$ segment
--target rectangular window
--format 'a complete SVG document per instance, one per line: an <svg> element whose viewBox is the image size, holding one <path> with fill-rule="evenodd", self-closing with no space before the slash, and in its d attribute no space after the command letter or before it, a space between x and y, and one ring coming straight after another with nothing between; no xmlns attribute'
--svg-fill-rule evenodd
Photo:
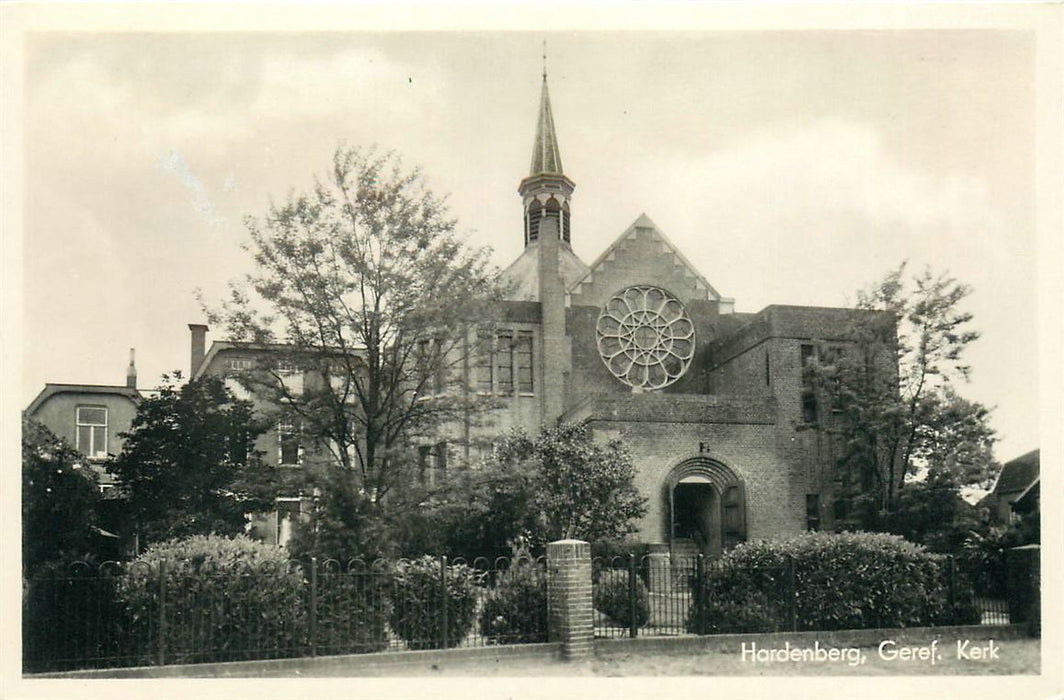
<svg viewBox="0 0 1064 700"><path fill-rule="evenodd" d="M815 392L811 390L806 390L802 392L801 401L802 422L811 424L817 422L817 400Z"/></svg>
<svg viewBox="0 0 1064 700"><path fill-rule="evenodd" d="M107 457L107 407L79 406L76 409L76 448L83 454L92 459L103 459Z"/></svg>
<svg viewBox="0 0 1064 700"><path fill-rule="evenodd" d="M476 350L476 389L479 393L490 394L493 390L493 369L494 355L492 351L493 336L489 334L483 333L478 335Z"/></svg>
<svg viewBox="0 0 1064 700"><path fill-rule="evenodd" d="M806 494L806 524L807 530L816 531L820 529L820 494Z"/></svg>
<svg viewBox="0 0 1064 700"><path fill-rule="evenodd" d="M423 445L418 447L419 480L423 484L429 484L432 477L432 447L428 445Z"/></svg>
<svg viewBox="0 0 1064 700"><path fill-rule="evenodd" d="M498 337L497 351L498 383L498 392L504 395L512 395L514 390L513 339L512 335L500 335Z"/></svg>
<svg viewBox="0 0 1064 700"><path fill-rule="evenodd" d="M814 345L808 344L803 344L800 346L801 360L801 366L803 370L807 369L811 367L816 358L816 349Z"/></svg>
<svg viewBox="0 0 1064 700"><path fill-rule="evenodd" d="M533 353L532 333L528 331L522 331L518 333L515 351L516 357L517 389L520 394L533 394L533 367L532 363Z"/></svg>
<svg viewBox="0 0 1064 700"><path fill-rule="evenodd" d="M283 466L301 466L303 451L300 436L300 422L297 418L282 420L278 426L278 442L279 464Z"/></svg>
<svg viewBox="0 0 1064 700"><path fill-rule="evenodd" d="M247 358L228 358L226 365L226 369L229 371L246 371L252 369L252 360Z"/></svg>
<svg viewBox="0 0 1064 700"><path fill-rule="evenodd" d="M291 537L294 526L299 520L302 510L302 499L295 497L278 497L276 501L276 543L282 546L286 545Z"/></svg>
<svg viewBox="0 0 1064 700"><path fill-rule="evenodd" d="M447 468L448 445L444 440L435 445L435 469L437 473L437 479L442 479L446 472Z"/></svg>
<svg viewBox="0 0 1064 700"><path fill-rule="evenodd" d="M277 373L285 393L289 396L299 396L303 394L304 378L304 374L302 369L291 362L281 361L277 367Z"/></svg>

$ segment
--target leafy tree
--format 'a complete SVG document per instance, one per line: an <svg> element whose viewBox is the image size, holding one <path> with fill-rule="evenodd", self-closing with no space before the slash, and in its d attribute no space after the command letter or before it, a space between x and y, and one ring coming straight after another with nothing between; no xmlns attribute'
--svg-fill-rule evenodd
<svg viewBox="0 0 1064 700"><path fill-rule="evenodd" d="M994 432L989 424L989 408L960 397L955 386L968 380L971 368L962 361L965 349L980 336L970 326L973 316L960 308L971 288L944 274L933 274L929 268L907 280L905 263L871 288L859 293L847 334L853 341L812 367L809 372L836 410L817 427L835 435L839 449L838 472L844 487L841 496L851 504L849 525L870 529L899 527L898 513L908 504L928 499L905 499L905 490L925 481L928 489L955 492L962 486L989 483L998 468L993 458ZM951 517L946 506L942 517Z"/></svg>
<svg viewBox="0 0 1064 700"><path fill-rule="evenodd" d="M84 458L71 446L40 423L24 416L22 420L22 532L24 573L32 572L46 562L84 557L93 553L98 542L97 509L99 495L95 473L83 463Z"/></svg>
<svg viewBox="0 0 1064 700"><path fill-rule="evenodd" d="M247 514L273 508L275 470L265 465L253 445L266 426L254 418L251 403L234 397L219 377L202 377L178 386L180 372L163 376L163 384L156 395L141 400L121 452L108 466L119 480L129 528L137 532L145 544L194 535L235 535L243 532Z"/></svg>
<svg viewBox="0 0 1064 700"><path fill-rule="evenodd" d="M565 424L552 428L543 428L534 440L521 431L514 431L498 446L492 463L468 473L466 482L452 490L437 508L436 514L450 531L448 542L452 549L475 542L487 551L498 551L524 541L538 547L552 540L574 538L595 541L621 538L637 530L636 522L646 511L646 498L639 493L634 484L635 469L629 451L621 441L615 439L603 444L593 442L589 428L579 424Z"/></svg>
<svg viewBox="0 0 1064 700"><path fill-rule="evenodd" d="M484 323L504 291L488 262L489 250L467 248L459 238L443 199L430 192L418 170L406 171L395 154L341 147L335 151L331 168L307 193L290 195L284 204L271 206L264 218L246 220L256 271L231 286L231 296L209 317L225 326L231 339L266 344L273 350L263 367L242 377L249 389L271 405L284 406L300 420L303 435L330 458L322 461L320 479L335 487L337 477L351 482L344 489L322 488L321 499L340 498L329 510L348 509L382 518L389 495L416 480L415 461L410 459L412 439L431 435L450 421L469 418L485 404L454 381L477 344L470 325ZM286 367L316 378L295 391L282 380Z"/></svg>

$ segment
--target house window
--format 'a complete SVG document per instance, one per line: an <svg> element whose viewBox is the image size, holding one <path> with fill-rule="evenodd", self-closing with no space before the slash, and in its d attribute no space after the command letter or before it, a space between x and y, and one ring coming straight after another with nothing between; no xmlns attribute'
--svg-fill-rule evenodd
<svg viewBox="0 0 1064 700"><path fill-rule="evenodd" d="M77 406L76 411L76 446L79 452L93 459L102 459L107 457L107 408L94 406Z"/></svg>
<svg viewBox="0 0 1064 700"><path fill-rule="evenodd" d="M300 421L296 419L287 419L280 422L278 426L278 456L280 466L300 466L302 462L303 451L300 436Z"/></svg>
<svg viewBox="0 0 1064 700"><path fill-rule="evenodd" d="M517 336L515 351L517 382L517 389L520 394L533 394L533 377L532 356L533 350L532 333L528 331L520 331Z"/></svg>
<svg viewBox="0 0 1064 700"><path fill-rule="evenodd" d="M514 390L513 335L498 335L497 351L496 352L497 356L498 384L497 388L499 393L505 395L512 395Z"/></svg>
<svg viewBox="0 0 1064 700"><path fill-rule="evenodd" d="M302 511L302 499L297 497L280 497L275 500L276 508L276 543L285 547L291 538L294 526L298 521Z"/></svg>
<svg viewBox="0 0 1064 700"><path fill-rule="evenodd" d="M252 369L252 360L247 358L228 358L226 365L226 369L230 371L246 371Z"/></svg>
<svg viewBox="0 0 1064 700"><path fill-rule="evenodd" d="M820 529L820 494L806 494L806 529L812 531L816 531Z"/></svg>
<svg viewBox="0 0 1064 700"><path fill-rule="evenodd" d="M419 457L419 476L421 483L431 487L443 481L447 468L447 444L445 440L432 445L423 445L418 447Z"/></svg>
<svg viewBox="0 0 1064 700"><path fill-rule="evenodd" d="M285 394L289 396L300 396L303 392L303 386L304 378L302 369L290 362L282 361L278 363L277 372L278 377Z"/></svg>
<svg viewBox="0 0 1064 700"><path fill-rule="evenodd" d="M416 350L417 375L421 383L421 396L428 396L442 394L444 385L444 360L439 340L428 338L418 340Z"/></svg>

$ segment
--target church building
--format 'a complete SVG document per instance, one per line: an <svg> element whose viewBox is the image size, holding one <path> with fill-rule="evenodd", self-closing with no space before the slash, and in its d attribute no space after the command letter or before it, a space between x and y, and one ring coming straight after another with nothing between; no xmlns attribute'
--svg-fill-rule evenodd
<svg viewBox="0 0 1064 700"><path fill-rule="evenodd" d="M735 313L733 300L722 295L646 215L640 216L589 264L573 254L572 242L580 236L578 201L572 198L577 185L564 171L545 73L530 169L517 187L524 213L524 251L504 272L514 291L499 311L499 330L476 362L472 383L480 393L497 395L503 406L490 430L497 434L516 425L533 434L544 424L573 420L588 425L597 439L619 437L630 447L637 469L637 486L648 499L648 511L635 538L681 554L701 551L712 557L743 540L788 536L808 529L833 528L832 500L834 455L825 431L810 429L831 420L832 403L819 395L802 370L845 344L851 309L772 305L756 313Z"/></svg>

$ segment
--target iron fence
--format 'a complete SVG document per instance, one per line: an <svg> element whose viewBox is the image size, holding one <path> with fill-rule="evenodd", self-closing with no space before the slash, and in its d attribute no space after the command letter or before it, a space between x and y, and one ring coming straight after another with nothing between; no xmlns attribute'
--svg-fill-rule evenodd
<svg viewBox="0 0 1064 700"><path fill-rule="evenodd" d="M285 566L220 572L180 570L109 562L96 568L80 562L59 573L29 579L23 589L23 670L27 672L262 659L540 642L547 640L547 568L543 559L448 560L443 556L413 560L289 563Z"/></svg>
<svg viewBox="0 0 1064 700"><path fill-rule="evenodd" d="M935 595L917 596L902 609L888 610L855 602L853 615L827 619L808 601L812 597L797 576L793 558L778 566L762 566L743 571L741 576L727 575L721 560L710 560L700 556L653 555L599 558L593 559L593 620L595 636L601 638L695 634L778 632L897 626L899 619L930 625L970 624L1009 625L1007 601L975 596L969 583L959 574L951 557L941 567Z"/></svg>

